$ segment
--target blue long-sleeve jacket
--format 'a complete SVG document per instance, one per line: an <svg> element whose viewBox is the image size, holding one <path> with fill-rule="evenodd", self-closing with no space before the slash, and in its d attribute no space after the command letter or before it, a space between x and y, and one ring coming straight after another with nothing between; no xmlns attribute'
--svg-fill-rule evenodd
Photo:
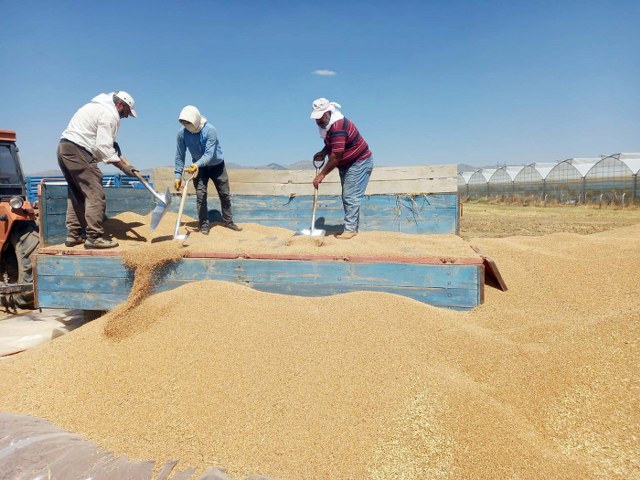
<svg viewBox="0 0 640 480"><path fill-rule="evenodd" d="M175 177L181 179L184 167L186 150L188 149L194 163L199 167L218 165L224 161L224 157L217 135L215 128L207 122L199 133L192 134L184 127L179 130L177 137L177 146L175 158Z"/></svg>

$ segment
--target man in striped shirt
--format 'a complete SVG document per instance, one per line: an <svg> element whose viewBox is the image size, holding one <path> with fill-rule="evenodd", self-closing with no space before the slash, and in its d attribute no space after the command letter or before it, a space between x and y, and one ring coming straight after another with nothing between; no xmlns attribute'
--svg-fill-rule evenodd
<svg viewBox="0 0 640 480"><path fill-rule="evenodd" d="M357 234L359 227L360 206L373 168L373 159L367 143L360 134L355 124L346 118L340 111L341 106L324 98L318 98L313 103L310 117L315 120L325 144L324 148L313 156L315 162L323 161L325 157L329 157L327 163L314 179L313 184L316 189L323 180L334 168L338 168L342 187L342 200L345 213L344 222L344 231L336 238L347 239L353 238Z"/></svg>

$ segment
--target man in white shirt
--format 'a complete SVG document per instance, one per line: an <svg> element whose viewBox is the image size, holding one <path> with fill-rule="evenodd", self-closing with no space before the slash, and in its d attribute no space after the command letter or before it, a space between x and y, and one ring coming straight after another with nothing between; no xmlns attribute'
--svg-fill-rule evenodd
<svg viewBox="0 0 640 480"><path fill-rule="evenodd" d="M115 166L131 177L137 170L121 159L119 149L115 141L121 118L136 117L133 98L126 92L118 91L107 94L98 95L76 112L63 133L57 151L58 162L68 184L68 200L66 220L68 234L64 245L71 247L84 243L85 249L99 249L118 247L118 242L104 238L103 222L106 209L106 202L102 182L103 174L97 164L101 161Z"/></svg>

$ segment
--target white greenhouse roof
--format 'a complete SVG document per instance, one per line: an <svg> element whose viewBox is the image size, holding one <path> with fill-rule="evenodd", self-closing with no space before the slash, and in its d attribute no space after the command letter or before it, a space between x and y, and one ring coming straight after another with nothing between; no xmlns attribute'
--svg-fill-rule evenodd
<svg viewBox="0 0 640 480"><path fill-rule="evenodd" d="M582 177L585 177L590 170L592 169L595 164L602 160L602 158L571 158L564 161L564 162L569 163L575 167Z"/></svg>
<svg viewBox="0 0 640 480"><path fill-rule="evenodd" d="M468 183L471 177L475 172L475 171L473 172L461 172L460 174L466 183Z"/></svg>
<svg viewBox="0 0 640 480"><path fill-rule="evenodd" d="M504 169L505 171L509 176L512 181L514 181L516 177L525 167L524 165L521 165L517 166L506 166Z"/></svg>
<svg viewBox="0 0 640 480"><path fill-rule="evenodd" d="M553 168L557 165L557 163L547 162L543 163L536 163L531 165L532 167L536 169L543 179L546 179L549 174Z"/></svg>
<svg viewBox="0 0 640 480"><path fill-rule="evenodd" d="M491 177L497 170L498 169L482 169L479 171L486 180L488 182Z"/></svg>
<svg viewBox="0 0 640 480"><path fill-rule="evenodd" d="M640 153L616 153L605 158L613 157L618 159L624 164L631 170L632 174L636 174L640 173Z"/></svg>
<svg viewBox="0 0 640 480"><path fill-rule="evenodd" d="M529 165L510 165L499 168L480 168L476 170L458 173L467 184L473 175L479 174L488 182L495 173L500 170L504 171L513 182L517 176L524 168L532 168L539 173L542 179L547 179L552 170L562 165L570 165L584 178L595 165L605 159L610 158L614 158L625 164L634 175L640 174L640 153L618 153L607 156L602 154L600 157L582 157L572 158L556 162L543 162L533 163Z"/></svg>

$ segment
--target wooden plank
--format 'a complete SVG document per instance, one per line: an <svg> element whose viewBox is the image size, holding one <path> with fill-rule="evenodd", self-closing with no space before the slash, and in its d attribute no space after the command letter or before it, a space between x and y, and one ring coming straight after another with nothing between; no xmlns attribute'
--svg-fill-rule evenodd
<svg viewBox="0 0 640 480"><path fill-rule="evenodd" d="M44 277L51 275L59 277L72 277L80 279L91 276L100 278L104 277L109 278L118 278L125 279L130 277L131 272L126 268L120 255L96 255L101 251L67 250L73 255L58 255L44 254L40 253L36 256L38 264L39 276Z"/></svg>
<svg viewBox="0 0 640 480"><path fill-rule="evenodd" d="M474 308L478 303L470 287L418 287L411 285L381 285L373 283L321 282L304 282L290 281L280 278L255 277L253 278L235 279L234 283L245 285L258 290L289 295L310 296L333 295L340 293L360 291L376 291L403 295L433 305L450 306L452 301L455 306L467 305ZM81 282L78 278L39 276L39 305L51 308L72 308L72 305L67 305L67 296L85 295L90 298L89 303L82 308L90 310L103 310L102 306L96 302L103 298L112 298L119 303L125 302L131 290L132 279L108 279L104 277L84 277ZM156 293L170 290L195 281L209 279L211 275L196 279L186 278L166 278L153 289ZM212 277L216 280L230 280ZM56 297L55 304L50 297Z"/></svg>
<svg viewBox="0 0 640 480"><path fill-rule="evenodd" d="M394 261L386 261L372 257L323 257L315 255L301 255L293 258L285 255L265 256L260 258L239 254L200 254L194 251L190 256L159 270L158 275L168 279L182 278L191 281L206 278L211 274L228 281L245 276L265 282L275 275L285 278L299 277L302 282L321 280L336 283L344 280L346 276L351 281L384 285L428 286L443 287L451 284L451 276L462 286L476 282L477 272L466 267L482 265L482 260L473 258L444 260L433 257L412 259L408 257ZM74 278L90 281L89 278L130 279L133 273L124 265L120 256L113 255L107 256L89 255L73 250L74 255L60 255L38 254L38 276L46 282L49 276ZM398 279L393 269L402 264L402 275ZM287 263L288 272L280 272L283 262ZM340 271L334 270L338 264Z"/></svg>
<svg viewBox="0 0 640 480"><path fill-rule="evenodd" d="M420 178L421 179L455 179L457 184L457 164L445 164L443 165L432 165L408 167L374 167L371 178L372 181L383 180L404 180Z"/></svg>
<svg viewBox="0 0 640 480"><path fill-rule="evenodd" d="M93 276L74 277L62 274L50 275L44 273L39 275L38 280L39 295L45 292L64 292L64 295L76 293L82 293L99 295L104 292L115 295L126 300L131 290L133 277L119 277ZM61 302L67 301L60 298Z"/></svg>
<svg viewBox="0 0 640 480"><path fill-rule="evenodd" d="M498 289L502 291L507 291L508 289L505 281L500 273L497 265L493 259L487 255L484 254L478 246L472 246L472 249L478 253L482 257L485 270L485 278L486 284Z"/></svg>
<svg viewBox="0 0 640 480"><path fill-rule="evenodd" d="M409 167L374 167L366 193L370 195L437 193L457 193L458 186L456 164ZM229 176L232 195L271 195L276 196L313 195L312 181L315 175L315 170L229 169ZM172 188L174 176L172 167L153 169L152 180L158 189ZM320 188L324 195L341 195L341 187L338 171L334 170L325 179Z"/></svg>
<svg viewBox="0 0 640 480"><path fill-rule="evenodd" d="M449 181L445 179L440 179L429 181L422 179L411 179L409 180L390 180L370 181L366 190L367 195L414 194L451 193L457 190L452 188ZM313 195L313 186L310 181L303 183L238 183L232 180L230 184L231 192L235 195L271 195L278 196L305 195ZM319 187L319 193L326 195L342 195L342 188L340 183L325 180Z"/></svg>
<svg viewBox="0 0 640 480"><path fill-rule="evenodd" d="M427 265L400 263L364 263L329 261L261 260L187 258L165 268L157 274L158 281L155 291L165 291L190 282L207 279L230 281L264 291L298 295L326 295L356 291L380 291L404 295L426 303L453 308L468 309L478 305L482 297L482 265ZM134 276L124 265L119 257L70 255L60 256L37 254L36 273L39 306L54 308L80 308L92 310L108 309L126 300Z"/></svg>
<svg viewBox="0 0 640 480"><path fill-rule="evenodd" d="M456 164L447 164L443 165L433 165L406 167L386 167L374 166L371 177L371 181L386 180L436 179L440 178L455 179L457 189L457 169ZM315 169L282 170L260 169L228 169L230 179L238 183L309 183L315 175ZM174 167L160 167L152 170L151 179L154 182L158 180L174 180ZM324 181L339 182L339 177L337 171L332 171Z"/></svg>
<svg viewBox="0 0 640 480"><path fill-rule="evenodd" d="M125 301L127 296L118 293L114 294L107 292L83 292L69 293L65 292L62 297L60 291L43 291L38 293L38 305L42 308L76 309L87 310L111 310Z"/></svg>
<svg viewBox="0 0 640 480"><path fill-rule="evenodd" d="M177 280L195 281L208 278L241 283L269 283L273 281L284 283L296 283L329 284L350 283L359 285L394 286L445 288L452 286L467 288L475 288L478 273L476 265L453 265L366 263L325 261L314 262L287 260L247 260L243 259L223 260L187 258L176 264L175 269L168 269L162 281Z"/></svg>
<svg viewBox="0 0 640 480"><path fill-rule="evenodd" d="M484 265L484 259L480 257L462 257L458 258L421 256L417 257L383 256L328 255L308 254L290 254L270 253L194 251L187 252L183 258L202 259L239 259L268 260L323 261L340 261L358 263L372 263L376 264L397 263L403 263L423 265L427 264L436 265L446 264L457 265ZM121 250L77 250L54 247L39 248L38 254L59 257L65 256L94 258L107 257L121 257ZM100 263L92 265L92 260L83 260L82 267L89 267L92 272L101 267Z"/></svg>
<svg viewBox="0 0 640 480"><path fill-rule="evenodd" d="M39 297L39 305L44 308L76 309L91 310L111 310L126 300L126 296L104 292L97 294L93 292L86 292L66 293L63 299L58 292L43 292ZM458 292L451 289L445 291L434 289L389 288L383 292L404 296L434 306L456 310L470 310L479 304L466 290ZM379 292L379 289L353 288L345 285L331 286L310 286L309 288L299 287L292 291L283 291L281 284L264 284L252 286L257 290L269 293L314 297L327 296L358 291L371 291ZM157 292L170 290L168 288L162 288Z"/></svg>
<svg viewBox="0 0 640 480"><path fill-rule="evenodd" d="M343 283L335 284L324 283L320 284L304 284L273 282L267 283L253 282L243 284L258 291L278 294L313 297L326 296L362 291L386 293L404 296L433 306L458 310L466 310L476 307L479 303L478 296L466 289L446 288L424 288L388 285L383 288L376 286L347 284ZM158 291L167 291L187 284L190 282L168 282L162 284Z"/></svg>
<svg viewBox="0 0 640 480"><path fill-rule="evenodd" d="M395 231L407 233L442 234L457 233L459 226L458 201L457 194L440 195L411 197L403 196L368 196L363 199L361 214L361 231ZM247 222L296 230L309 227L312 208L312 197L300 196L283 201L275 197L257 197L239 196L232 199L234 218L239 223ZM317 219L317 227L334 231L342 229L344 214L341 198L320 196L318 200ZM215 199L209 201L210 221L221 222L221 216L218 210L213 213L212 208L218 208L219 202ZM189 199L185 207L185 214L196 217L195 200Z"/></svg>

